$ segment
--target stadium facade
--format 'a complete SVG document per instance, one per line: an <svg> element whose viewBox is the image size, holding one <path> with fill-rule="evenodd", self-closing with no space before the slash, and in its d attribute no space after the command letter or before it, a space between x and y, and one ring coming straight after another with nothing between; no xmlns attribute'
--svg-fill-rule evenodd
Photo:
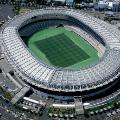
<svg viewBox="0 0 120 120"><path fill-rule="evenodd" d="M119 72L120 62L120 34L116 28L96 18L92 17L85 13L75 10L51 8L49 9L33 10L33 11L17 16L9 21L4 25L2 30L0 34L2 45L2 50L4 54L6 59L18 77L34 88L41 91L58 96L80 96L85 99L88 98L93 99L91 98L104 93L118 83ZM73 69L58 67L52 67L35 58L31 52L28 48L24 43L21 36L29 36L38 31L45 28L59 26L60 24L64 25L68 29L69 29L82 36L98 51L99 59L97 63L90 65L85 68L81 69Z"/></svg>

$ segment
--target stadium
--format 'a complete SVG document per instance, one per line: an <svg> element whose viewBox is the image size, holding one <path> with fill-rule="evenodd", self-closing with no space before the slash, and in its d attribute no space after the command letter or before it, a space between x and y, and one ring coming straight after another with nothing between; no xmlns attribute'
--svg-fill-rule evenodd
<svg viewBox="0 0 120 120"><path fill-rule="evenodd" d="M90 100L102 97L109 93L110 95L110 89L118 85L119 72L120 64L120 36L119 32L116 28L109 24L96 18L92 17L87 14L80 11L69 9L49 8L47 9L33 10L33 11L17 16L9 21L4 25L2 30L0 34L2 41L2 50L8 63L13 68L15 73L19 78L32 87L49 95L62 96L68 96L72 98L75 96L80 96L84 100ZM116 89L112 90L113 93Z"/></svg>

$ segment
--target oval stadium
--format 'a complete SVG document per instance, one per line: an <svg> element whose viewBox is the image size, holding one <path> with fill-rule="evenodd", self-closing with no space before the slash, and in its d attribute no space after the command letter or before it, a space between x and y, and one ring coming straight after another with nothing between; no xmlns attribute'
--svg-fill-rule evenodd
<svg viewBox="0 0 120 120"><path fill-rule="evenodd" d="M83 102L91 103L86 108L96 107L98 103L101 104L116 95L116 91L118 87L119 80L118 80L120 73L120 35L118 30L113 26L99 19L93 17L83 12L76 10L71 9L49 8L46 9L34 10L17 16L10 20L4 25L0 34L2 46L2 51L4 54L5 58L13 70L20 80L25 82L29 86L33 89L37 91L57 99L59 97L63 100L69 100L73 101L76 97L80 97ZM117 94L119 94L118 90ZM100 101L97 100L100 99Z"/></svg>

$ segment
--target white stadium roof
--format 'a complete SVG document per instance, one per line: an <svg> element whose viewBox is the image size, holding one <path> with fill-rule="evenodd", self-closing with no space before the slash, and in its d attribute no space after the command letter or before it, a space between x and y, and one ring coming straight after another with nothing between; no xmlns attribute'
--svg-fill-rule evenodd
<svg viewBox="0 0 120 120"><path fill-rule="evenodd" d="M41 10L35 10L16 17L12 20L10 21L6 24L1 32L0 37L2 39L2 43L5 54L9 62L19 75L23 77L23 79L32 84L38 87L40 87L57 91L82 91L87 89L91 89L107 84L112 81L111 76L114 76L118 74L118 70L120 66L120 35L117 29L114 27L108 24L103 21L99 20L84 13L76 11L77 10L61 9L43 9ZM57 14L62 14L66 15L71 16L85 24L93 29L96 33L100 35L106 43L106 44L108 48L102 60L97 64L91 67L84 69L75 70L67 69L61 69L47 66L42 63L35 58L31 54L23 43L20 37L19 38L18 29L24 24L22 23L26 24L25 21L35 16L41 15L45 15L43 14L48 14L52 15Z"/></svg>

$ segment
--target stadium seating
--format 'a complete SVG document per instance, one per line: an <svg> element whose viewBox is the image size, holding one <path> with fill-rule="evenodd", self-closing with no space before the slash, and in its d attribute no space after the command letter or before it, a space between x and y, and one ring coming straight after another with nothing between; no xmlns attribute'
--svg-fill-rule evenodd
<svg viewBox="0 0 120 120"><path fill-rule="evenodd" d="M2 33L2 43L6 53L5 53L9 61L19 73L18 73L22 78L30 83L39 87L50 89L58 91L60 90L63 91L83 91L85 90L94 89L99 86L102 86L111 82L111 77L116 74L118 69L120 65L120 40L119 42L120 36L118 32L114 27L115 30L110 30L110 33L109 30L110 26L106 23L85 14L87 13L77 12L73 10L55 9L44 9L42 10L35 10L28 13L25 13L25 15L19 16L10 21L5 25L3 30ZM103 40L106 44L106 50L102 58L101 58L97 64L89 66L85 69L80 69L76 70L70 69L64 69L60 68L50 67L46 65L34 58L23 42L19 35L24 36L28 36L39 30L52 26L55 26L60 24L61 20L56 20L52 22L47 21L34 23L24 27L23 26L29 23L28 19L32 18L34 16L38 16L43 15L46 14L46 18L47 20L47 15L54 17L60 17L61 15L66 19L68 18L64 16L70 16L80 21L84 24L90 27L93 31L89 31L91 32L95 31L97 34L101 36ZM67 24L67 22L63 20L62 19L63 24ZM20 31L18 30L23 27ZM57 14L58 16L55 15Z"/></svg>

